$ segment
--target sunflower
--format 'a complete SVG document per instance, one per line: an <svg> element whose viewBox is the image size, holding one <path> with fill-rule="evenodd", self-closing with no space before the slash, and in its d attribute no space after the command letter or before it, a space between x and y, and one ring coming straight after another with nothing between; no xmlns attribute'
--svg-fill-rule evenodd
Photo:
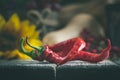
<svg viewBox="0 0 120 80"><path fill-rule="evenodd" d="M36 31L36 26L34 24L30 24L30 22L28 20L20 21L19 17L15 12L10 18L7 22L1 14L0 17L0 59L17 59L15 58L20 59L31 59L31 58L23 53L19 50L19 41L21 37L24 38L27 36L29 37L29 41L32 45L37 46L41 46L42 44L42 43L39 39L39 35L40 33L37 29ZM26 44L24 44L25 49L29 51L30 51L33 49L30 47Z"/></svg>

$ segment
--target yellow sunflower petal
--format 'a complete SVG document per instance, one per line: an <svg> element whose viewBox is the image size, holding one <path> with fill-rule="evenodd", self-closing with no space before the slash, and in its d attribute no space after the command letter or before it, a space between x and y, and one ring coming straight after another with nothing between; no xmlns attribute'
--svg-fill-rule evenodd
<svg viewBox="0 0 120 80"><path fill-rule="evenodd" d="M0 17L0 33L1 31L4 26L6 22L3 16L1 14Z"/></svg>
<svg viewBox="0 0 120 80"><path fill-rule="evenodd" d="M0 51L0 56L1 58L4 54L4 53Z"/></svg>
<svg viewBox="0 0 120 80"><path fill-rule="evenodd" d="M36 26L34 25L30 25L29 30L30 28L29 37L33 37L32 36L36 31Z"/></svg>
<svg viewBox="0 0 120 80"><path fill-rule="evenodd" d="M34 46L38 46L36 47L42 46L42 42L40 40L36 39L29 39L30 44ZM26 44L25 43L25 49L28 51L30 51L34 49L32 48Z"/></svg>
<svg viewBox="0 0 120 80"><path fill-rule="evenodd" d="M6 24L5 27L5 31L7 28L8 31L12 31L16 32L19 31L20 27L20 21L18 16L15 12L15 14L13 14Z"/></svg>
<svg viewBox="0 0 120 80"><path fill-rule="evenodd" d="M35 39L39 38L40 31L38 31L36 30L36 26L32 24L30 26L30 22L27 20L26 20L22 22L21 25L21 31L20 36L23 37L29 36L31 38L37 38Z"/></svg>
<svg viewBox="0 0 120 80"><path fill-rule="evenodd" d="M40 31L35 31L33 35L30 37L34 38L39 39Z"/></svg>
<svg viewBox="0 0 120 80"><path fill-rule="evenodd" d="M32 60L32 58L28 56L23 53L20 53L19 51L18 58L18 59L23 60Z"/></svg>
<svg viewBox="0 0 120 80"><path fill-rule="evenodd" d="M10 52L5 53L6 55L5 54L6 59L8 59L15 58L24 60L27 59L32 59L30 57L20 52L20 51L16 49Z"/></svg>
<svg viewBox="0 0 120 80"><path fill-rule="evenodd" d="M21 29L20 33L21 31L20 36L23 37L30 36L30 32L31 30L30 29L29 22L30 21L26 20L22 22L21 25Z"/></svg>

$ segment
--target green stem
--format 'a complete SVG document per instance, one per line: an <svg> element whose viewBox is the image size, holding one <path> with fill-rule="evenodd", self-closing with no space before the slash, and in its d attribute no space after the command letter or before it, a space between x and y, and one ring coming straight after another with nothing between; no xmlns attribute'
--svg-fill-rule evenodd
<svg viewBox="0 0 120 80"><path fill-rule="evenodd" d="M31 47L38 51L38 53L36 54L41 55L44 50L44 47L43 46L37 47L38 46L33 46L29 43L28 38L27 36L26 39L26 43Z"/></svg>
<svg viewBox="0 0 120 80"><path fill-rule="evenodd" d="M30 51L31 52L26 51L23 45L24 41L22 37L20 40L20 50L25 54L31 57L31 58L35 58L34 50Z"/></svg>

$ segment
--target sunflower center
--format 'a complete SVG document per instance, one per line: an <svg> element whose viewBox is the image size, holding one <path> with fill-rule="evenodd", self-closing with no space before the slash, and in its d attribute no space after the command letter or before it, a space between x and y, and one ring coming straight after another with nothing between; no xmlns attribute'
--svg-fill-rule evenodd
<svg viewBox="0 0 120 80"><path fill-rule="evenodd" d="M17 38L18 37L11 34L8 34L7 32L5 33L0 33L0 51L3 51L12 50L16 48Z"/></svg>

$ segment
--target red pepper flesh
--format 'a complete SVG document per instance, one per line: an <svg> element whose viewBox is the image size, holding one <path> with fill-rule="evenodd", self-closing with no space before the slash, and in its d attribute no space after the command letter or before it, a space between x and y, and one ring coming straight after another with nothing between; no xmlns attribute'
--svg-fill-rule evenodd
<svg viewBox="0 0 120 80"><path fill-rule="evenodd" d="M106 48L102 50L100 54L87 52L88 51L81 51L73 58L76 60L82 60L95 63L98 62L102 61L103 60L108 58L110 53L111 45L110 40L107 40L108 44L108 48L107 46Z"/></svg>
<svg viewBox="0 0 120 80"><path fill-rule="evenodd" d="M48 61L58 64L63 64L69 61L74 60L81 60L91 62L95 62L93 63L99 62L103 60L108 58L110 53L111 45L109 38L107 41L108 43L108 47L104 49L103 50L100 54L96 53L91 53L86 51L82 51L82 50L85 46L86 45L84 41L82 39L78 38L74 38L69 40L68 40L57 44L51 47L47 46L45 52L44 50L45 59Z"/></svg>
<svg viewBox="0 0 120 80"><path fill-rule="evenodd" d="M65 64L66 62L71 60L75 57L73 56L79 53L78 52L82 50L85 46L86 45L84 41L82 39L78 38L72 38L74 39L70 39L59 43L52 46L45 46L45 48L46 48L44 52L44 56L46 60L53 63L60 64L62 63L63 65L63 60Z"/></svg>

